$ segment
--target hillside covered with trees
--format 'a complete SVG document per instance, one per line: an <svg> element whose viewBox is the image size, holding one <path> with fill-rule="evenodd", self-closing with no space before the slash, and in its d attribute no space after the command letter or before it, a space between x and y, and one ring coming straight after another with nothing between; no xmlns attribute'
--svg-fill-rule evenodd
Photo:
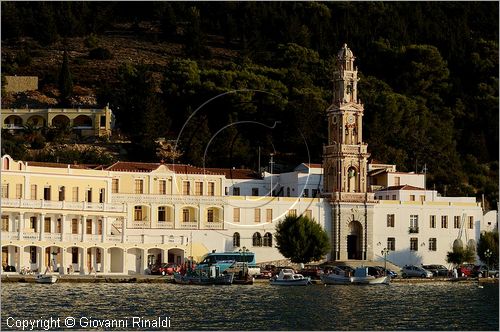
<svg viewBox="0 0 500 332"><path fill-rule="evenodd" d="M178 161L204 166L258 168L259 152L264 166L270 153L275 153L275 161L285 168L305 161L320 162L327 133L325 111L331 101L332 75L336 53L346 42L354 52L361 79L359 83L360 97L365 106L364 139L373 158L380 162L397 164L399 170L421 172L426 165L427 185L449 195L485 196L491 207L496 209L498 198L498 103L498 2L202 2L2 2L2 75L38 75L42 86L57 86L65 49L74 84L93 91L99 108L109 103L116 116L120 132L132 142L127 148L128 160L157 161L157 137L178 141ZM18 159L26 157L16 144L25 144L3 134L2 151ZM68 105L68 90L54 96L61 105ZM127 45L134 45L133 51L122 52Z"/></svg>

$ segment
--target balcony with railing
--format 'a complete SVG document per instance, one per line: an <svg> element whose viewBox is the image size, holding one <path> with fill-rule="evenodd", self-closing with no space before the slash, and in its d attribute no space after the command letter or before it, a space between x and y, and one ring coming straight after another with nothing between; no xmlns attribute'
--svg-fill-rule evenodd
<svg viewBox="0 0 500 332"><path fill-rule="evenodd" d="M198 222L196 221L191 221L189 222L181 222L180 225L180 229L198 229Z"/></svg>
<svg viewBox="0 0 500 332"><path fill-rule="evenodd" d="M415 233L419 233L419 227L417 226L410 226L409 229L409 233L411 234Z"/></svg>
<svg viewBox="0 0 500 332"><path fill-rule="evenodd" d="M107 235L106 237L106 241L108 242L117 243L121 243L122 241L122 235Z"/></svg>
<svg viewBox="0 0 500 332"><path fill-rule="evenodd" d="M173 229L174 227L174 222L172 221L158 221L156 225L156 228L165 229Z"/></svg>
<svg viewBox="0 0 500 332"><path fill-rule="evenodd" d="M203 224L203 228L213 230L220 230L224 229L224 223L222 222L204 222Z"/></svg>
<svg viewBox="0 0 500 332"><path fill-rule="evenodd" d="M375 198L374 193L367 193L347 192L333 192L335 193L331 193L331 198L333 201L354 202L375 202Z"/></svg>
<svg viewBox="0 0 500 332"><path fill-rule="evenodd" d="M60 233L44 233L43 236L43 240L50 241L62 241L62 234Z"/></svg>
<svg viewBox="0 0 500 332"><path fill-rule="evenodd" d="M147 229L151 228L151 224L150 221L146 220L135 220L128 223L128 228L137 229Z"/></svg>
<svg viewBox="0 0 500 332"><path fill-rule="evenodd" d="M2 231L1 233L1 237L3 241L15 240L19 240L19 233L17 232L8 232Z"/></svg>
<svg viewBox="0 0 500 332"><path fill-rule="evenodd" d="M207 204L210 205L222 205L227 204L227 200L225 196L207 196L185 195L177 194L179 195L171 194L154 194L114 193L111 198L112 202L115 204L127 203L132 204L158 204L165 205L163 204L175 205L173 204L190 205Z"/></svg>
<svg viewBox="0 0 500 332"><path fill-rule="evenodd" d="M323 148L324 154L330 155L331 154L337 155L340 154L349 154L353 155L362 154L366 154L367 152L367 144L363 143L359 145L350 145L344 144L339 147L338 145L334 145L326 146Z"/></svg>
<svg viewBox="0 0 500 332"><path fill-rule="evenodd" d="M43 209L74 210L79 211L91 211L114 212L126 212L126 205L119 203L105 203L83 202L55 201L43 200L14 199L4 198L1 201L1 207L28 208L32 209L36 208Z"/></svg>

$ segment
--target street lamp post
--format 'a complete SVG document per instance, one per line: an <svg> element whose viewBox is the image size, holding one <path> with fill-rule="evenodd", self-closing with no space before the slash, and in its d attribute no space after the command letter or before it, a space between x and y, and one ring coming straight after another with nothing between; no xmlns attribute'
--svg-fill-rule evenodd
<svg viewBox="0 0 500 332"><path fill-rule="evenodd" d="M381 253L384 257L384 270L386 277L387 275L387 267L386 269L387 261L387 256L389 252L389 249L385 248L381 251Z"/></svg>
<svg viewBox="0 0 500 332"><path fill-rule="evenodd" d="M246 266L246 253L249 252L249 248L248 250L245 246L238 250L242 256L243 270L243 276L246 276L245 268Z"/></svg>
<svg viewBox="0 0 500 332"><path fill-rule="evenodd" d="M487 276L485 277L489 278L489 260L492 254L493 253L489 250L491 249L487 249L484 253L485 258L486 256L487 262Z"/></svg>

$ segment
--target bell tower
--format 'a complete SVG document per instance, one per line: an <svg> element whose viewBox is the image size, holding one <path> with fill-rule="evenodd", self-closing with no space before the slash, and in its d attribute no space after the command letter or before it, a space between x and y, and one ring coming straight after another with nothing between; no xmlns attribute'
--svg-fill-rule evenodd
<svg viewBox="0 0 500 332"><path fill-rule="evenodd" d="M355 56L345 43L337 55L336 67L333 76L333 97L332 104L327 108L328 126L328 143L323 150L324 186L324 193L334 200L342 200L343 193L351 193L355 195L343 195L345 197L350 196L354 197L367 192L367 159L369 155L367 151L367 144L362 141L362 120L364 108L358 97L358 72L354 65Z"/></svg>

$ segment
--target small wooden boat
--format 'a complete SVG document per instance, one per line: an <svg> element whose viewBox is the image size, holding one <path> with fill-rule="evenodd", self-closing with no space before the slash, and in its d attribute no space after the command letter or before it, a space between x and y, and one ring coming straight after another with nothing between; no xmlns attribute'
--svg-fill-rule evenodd
<svg viewBox="0 0 500 332"><path fill-rule="evenodd" d="M239 273L234 275L233 284L244 285L252 285L254 282L254 277L248 274L244 275L246 274Z"/></svg>
<svg viewBox="0 0 500 332"><path fill-rule="evenodd" d="M297 274L294 270L290 269L282 269L278 275L270 279L270 285L289 286L305 286L311 283L310 277L305 277L301 274Z"/></svg>
<svg viewBox="0 0 500 332"><path fill-rule="evenodd" d="M52 275L38 274L35 278L35 282L45 284L52 284L57 282L58 278L56 275Z"/></svg>
<svg viewBox="0 0 500 332"><path fill-rule="evenodd" d="M180 284L212 285L232 285L234 277L234 273L219 273L219 269L214 265L212 265L202 269L190 269L183 274L181 273L174 273L174 282Z"/></svg>
<svg viewBox="0 0 500 332"><path fill-rule="evenodd" d="M369 275L369 267L359 267L354 270L353 276L348 275L342 270L337 268L331 273L321 276L321 279L324 284L358 284L356 285L365 284L371 285L374 284L390 284L390 276L386 276L378 275L380 276Z"/></svg>
<svg viewBox="0 0 500 332"><path fill-rule="evenodd" d="M194 273L192 274L187 274L183 275L179 273L174 273L174 282L180 284L206 285L230 285L233 283L233 279L234 275L232 274L225 274L213 277L210 277L206 275Z"/></svg>
<svg viewBox="0 0 500 332"><path fill-rule="evenodd" d="M335 285L340 284L351 284L352 282L351 277L345 271L341 269L336 267L331 273L321 275L320 277L322 282L325 284L331 284Z"/></svg>
<svg viewBox="0 0 500 332"><path fill-rule="evenodd" d="M368 267L359 267L354 270L354 275L351 279L352 284L389 284L390 282L390 277L381 275L376 276L368 274Z"/></svg>

